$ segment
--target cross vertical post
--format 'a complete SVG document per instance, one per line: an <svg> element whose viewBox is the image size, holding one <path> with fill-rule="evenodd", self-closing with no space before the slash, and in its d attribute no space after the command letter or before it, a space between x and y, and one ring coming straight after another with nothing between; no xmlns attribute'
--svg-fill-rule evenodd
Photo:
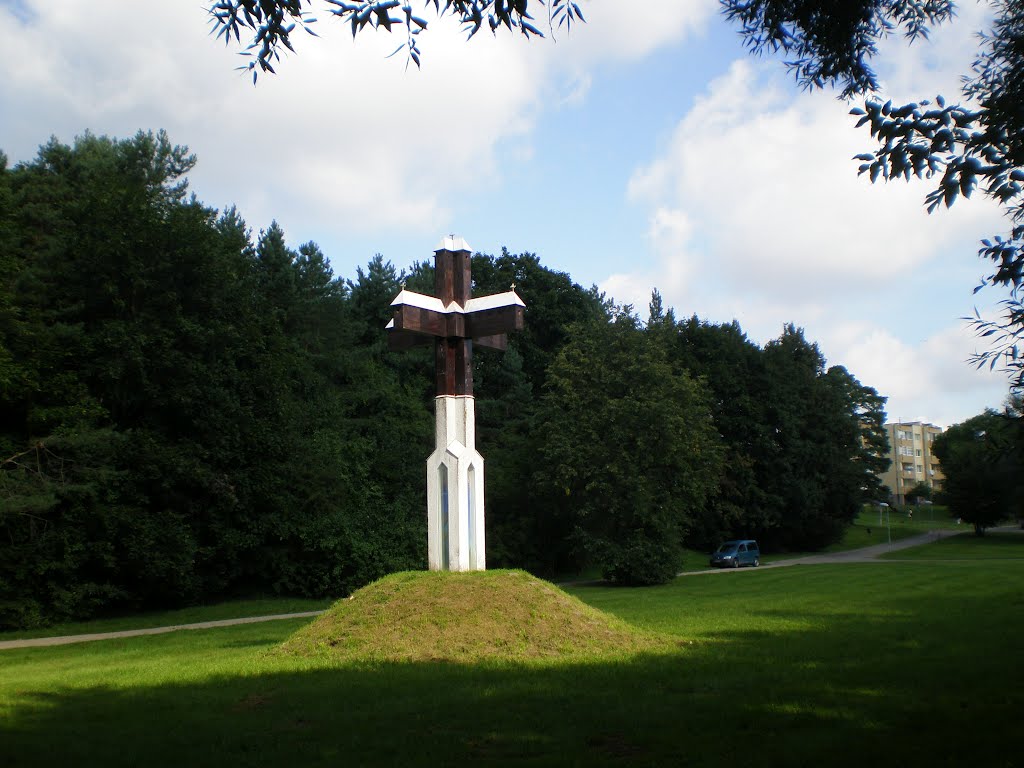
<svg viewBox="0 0 1024 768"><path fill-rule="evenodd" d="M472 340L461 335L435 339L435 373L437 394L464 395L472 396ZM469 302L471 286L471 257L468 250L448 250L444 248L435 251L435 294L446 308L453 303L463 307ZM448 331L457 330L464 334L464 328L452 329Z"/></svg>
<svg viewBox="0 0 1024 768"><path fill-rule="evenodd" d="M523 329L525 306L514 290L480 298L471 298L471 250L462 238L448 236L435 251L435 297L428 296L403 289L392 303L394 314L387 327L390 348L397 350L433 341L435 350L435 449L427 461L428 562L431 570L482 570L486 569L484 514L484 461L475 446L475 406L472 377L472 354L474 343L482 347L503 350L507 347L507 332Z"/></svg>

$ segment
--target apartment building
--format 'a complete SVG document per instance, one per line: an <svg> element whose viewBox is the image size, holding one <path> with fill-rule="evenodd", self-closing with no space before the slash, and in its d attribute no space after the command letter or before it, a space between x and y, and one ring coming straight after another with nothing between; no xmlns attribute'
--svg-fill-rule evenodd
<svg viewBox="0 0 1024 768"><path fill-rule="evenodd" d="M885 425L888 435L890 447L889 457L891 461L889 469L881 475L882 481L893 493L896 504L903 504L914 499L907 499L907 494L919 483L924 483L934 490L941 490L944 479L938 460L932 452L933 440L944 430L932 424L918 421L889 423Z"/></svg>

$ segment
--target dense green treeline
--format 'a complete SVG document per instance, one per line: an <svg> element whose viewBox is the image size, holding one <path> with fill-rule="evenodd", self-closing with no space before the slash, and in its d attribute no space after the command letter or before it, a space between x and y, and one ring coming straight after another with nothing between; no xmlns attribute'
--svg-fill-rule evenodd
<svg viewBox="0 0 1024 768"><path fill-rule="evenodd" d="M336 276L316 243L291 248L276 223L255 235L233 208L219 213L189 195L185 178L196 160L161 134L118 141L85 134L68 147L52 139L32 162L9 168L0 154L0 624L14 626L254 592L337 596L393 570L425 567L424 460L433 447L432 371L430 350L389 353L383 329L401 283L429 293L432 267L420 262L403 273L377 255L350 280ZM598 563L609 578L632 583L662 582L678 568L681 546L708 547L722 536L755 535L772 547L819 547L837 538L863 498L873 498L884 441L882 399L841 368L827 369L818 348L792 326L763 348L750 342L738 326L676 319L655 294L647 320L542 265L534 254L503 254L472 259L477 294L516 288L527 304L527 325L503 355L483 350L474 357L479 444L487 459L488 562L551 574Z"/></svg>

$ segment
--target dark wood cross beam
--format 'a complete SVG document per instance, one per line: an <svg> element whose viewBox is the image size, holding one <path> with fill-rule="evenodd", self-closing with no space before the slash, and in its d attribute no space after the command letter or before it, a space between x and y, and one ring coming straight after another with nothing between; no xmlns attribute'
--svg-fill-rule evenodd
<svg viewBox="0 0 1024 768"><path fill-rule="evenodd" d="M441 395L472 395L472 351L474 343L482 347L503 350L507 347L507 333L524 327L525 305L514 291L478 298L471 298L470 249L463 239L452 236L444 239L440 248L435 251L435 297L403 290L393 302L394 314L387 327L389 346L393 351L433 342L435 347L436 394Z"/></svg>

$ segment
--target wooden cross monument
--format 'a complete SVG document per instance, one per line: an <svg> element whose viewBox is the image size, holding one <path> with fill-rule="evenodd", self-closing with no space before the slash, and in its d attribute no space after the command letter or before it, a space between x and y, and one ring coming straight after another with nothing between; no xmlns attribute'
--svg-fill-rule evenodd
<svg viewBox="0 0 1024 768"><path fill-rule="evenodd" d="M470 249L464 240L453 235L443 239L435 254L435 297L403 290L392 303L394 318L387 325L390 349L399 350L422 344L434 343L436 391L435 404L436 433L435 450L427 460L428 558L430 570L485 570L484 495L483 457L475 449L475 413L472 378L472 352L474 344L503 351L507 346L507 332L524 328L525 304L514 291L471 299Z"/></svg>

